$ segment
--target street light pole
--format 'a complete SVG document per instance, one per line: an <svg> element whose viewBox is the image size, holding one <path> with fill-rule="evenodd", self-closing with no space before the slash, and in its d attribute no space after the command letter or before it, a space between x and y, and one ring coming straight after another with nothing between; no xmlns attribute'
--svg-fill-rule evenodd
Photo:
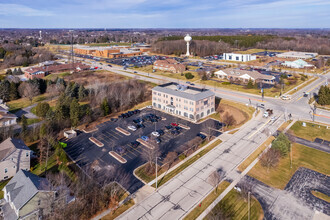
<svg viewBox="0 0 330 220"><path fill-rule="evenodd" d="M158 187L158 176L157 178L158 175L157 174L158 170L157 159L162 159L160 157L156 157L156 191Z"/></svg>

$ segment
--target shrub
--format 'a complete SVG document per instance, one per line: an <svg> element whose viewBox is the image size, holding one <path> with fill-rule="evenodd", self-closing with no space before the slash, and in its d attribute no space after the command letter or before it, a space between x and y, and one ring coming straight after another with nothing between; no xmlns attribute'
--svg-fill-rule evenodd
<svg viewBox="0 0 330 220"><path fill-rule="evenodd" d="M194 78L194 75L191 73L189 72L185 74L186 79L190 79Z"/></svg>
<svg viewBox="0 0 330 220"><path fill-rule="evenodd" d="M36 107L36 115L43 118L45 117L50 108L49 104L46 102L39 102Z"/></svg>
<svg viewBox="0 0 330 220"><path fill-rule="evenodd" d="M228 82L222 82L223 85L230 85L232 83Z"/></svg>
<svg viewBox="0 0 330 220"><path fill-rule="evenodd" d="M186 155L185 154L181 154L179 157L180 160L184 160L186 157Z"/></svg>

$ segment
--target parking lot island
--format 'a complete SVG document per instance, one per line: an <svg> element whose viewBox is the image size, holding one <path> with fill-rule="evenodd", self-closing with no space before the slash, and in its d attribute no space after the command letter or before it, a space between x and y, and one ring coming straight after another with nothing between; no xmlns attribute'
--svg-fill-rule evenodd
<svg viewBox="0 0 330 220"><path fill-rule="evenodd" d="M121 133L127 136L131 135L131 133L127 131L122 128L118 127L114 128Z"/></svg>
<svg viewBox="0 0 330 220"><path fill-rule="evenodd" d="M128 161L126 159L120 156L120 155L113 151L111 151L108 153L118 161L123 164L124 164Z"/></svg>
<svg viewBox="0 0 330 220"><path fill-rule="evenodd" d="M86 128L82 130L84 133L91 133L98 130L98 128L94 127L96 128Z"/></svg>
<svg viewBox="0 0 330 220"><path fill-rule="evenodd" d="M105 145L103 143L99 141L95 138L93 137L91 137L88 139L99 147L103 147Z"/></svg>
<svg viewBox="0 0 330 220"><path fill-rule="evenodd" d="M154 149L155 147L151 144L145 141L140 138L139 138L136 140L146 147L150 149Z"/></svg>

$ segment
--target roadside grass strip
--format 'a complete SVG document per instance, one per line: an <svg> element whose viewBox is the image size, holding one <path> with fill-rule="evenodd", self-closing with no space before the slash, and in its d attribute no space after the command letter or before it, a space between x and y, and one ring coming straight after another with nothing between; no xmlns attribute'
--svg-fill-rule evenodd
<svg viewBox="0 0 330 220"><path fill-rule="evenodd" d="M131 135L131 133L122 128L118 127L116 127L115 130L127 136Z"/></svg>
<svg viewBox="0 0 330 220"><path fill-rule="evenodd" d="M94 137L91 137L88 139L99 147L103 147L105 145L103 143L98 140Z"/></svg>
<svg viewBox="0 0 330 220"><path fill-rule="evenodd" d="M183 127L181 128L188 130L190 129L190 127L182 124L179 124L179 127Z"/></svg>
<svg viewBox="0 0 330 220"><path fill-rule="evenodd" d="M128 161L126 159L121 156L117 153L113 151L111 151L108 153L118 161L123 164L124 164Z"/></svg>
<svg viewBox="0 0 330 220"><path fill-rule="evenodd" d="M141 144L150 149L154 149L155 147L151 144L145 141L140 138L139 137L136 141L140 142Z"/></svg>
<svg viewBox="0 0 330 220"><path fill-rule="evenodd" d="M91 133L98 130L98 128L86 128L82 130L84 133Z"/></svg>

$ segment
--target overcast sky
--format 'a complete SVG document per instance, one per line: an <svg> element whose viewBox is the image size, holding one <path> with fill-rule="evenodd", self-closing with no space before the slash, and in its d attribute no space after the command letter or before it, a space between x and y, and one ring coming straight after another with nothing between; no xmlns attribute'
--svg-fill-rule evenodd
<svg viewBox="0 0 330 220"><path fill-rule="evenodd" d="M0 0L0 28L329 28L330 20L330 0Z"/></svg>

